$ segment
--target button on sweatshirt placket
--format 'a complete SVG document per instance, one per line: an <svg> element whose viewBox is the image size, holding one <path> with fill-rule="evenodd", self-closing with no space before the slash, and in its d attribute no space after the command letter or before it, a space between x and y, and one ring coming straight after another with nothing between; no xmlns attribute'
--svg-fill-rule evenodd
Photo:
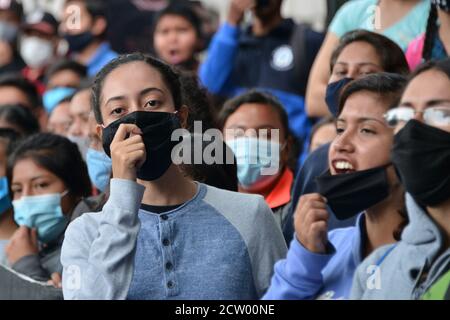
<svg viewBox="0 0 450 320"><path fill-rule="evenodd" d="M175 296L179 294L176 276L175 272L176 270L174 263L173 253L172 249L173 243L171 228L172 221L167 214L162 214L159 219L160 231L161 246L162 256L162 265L164 277L164 283L166 291L167 296Z"/></svg>

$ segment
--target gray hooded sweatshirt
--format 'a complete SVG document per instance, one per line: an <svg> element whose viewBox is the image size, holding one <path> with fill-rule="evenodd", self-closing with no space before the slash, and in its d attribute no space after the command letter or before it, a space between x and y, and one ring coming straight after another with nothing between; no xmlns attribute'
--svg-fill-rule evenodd
<svg viewBox="0 0 450 320"><path fill-rule="evenodd" d="M445 247L444 238L442 232L426 211L415 202L411 196L407 194L406 199L408 214L410 222L403 232L401 241L394 245L389 245L379 248L363 261L355 273L351 295L351 299L384 299L388 300L411 299L419 299L431 285L449 269L450 263L450 249Z"/></svg>

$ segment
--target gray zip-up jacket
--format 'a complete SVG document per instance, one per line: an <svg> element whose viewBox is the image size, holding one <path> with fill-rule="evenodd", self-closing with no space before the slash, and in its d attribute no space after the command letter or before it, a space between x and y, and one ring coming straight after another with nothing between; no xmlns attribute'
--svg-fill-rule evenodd
<svg viewBox="0 0 450 320"><path fill-rule="evenodd" d="M403 232L401 241L394 245L390 245L380 248L370 255L358 268L354 278L351 299L384 299L388 300L407 299L419 299L434 282L448 270L450 257L450 248L445 247L444 238L441 230L432 220L425 210L416 203L411 196L407 194L406 199L407 209L410 222Z"/></svg>

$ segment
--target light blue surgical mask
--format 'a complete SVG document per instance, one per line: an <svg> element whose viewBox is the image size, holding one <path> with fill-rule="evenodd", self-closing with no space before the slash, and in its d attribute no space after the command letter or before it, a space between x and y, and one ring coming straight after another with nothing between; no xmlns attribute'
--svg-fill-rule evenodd
<svg viewBox="0 0 450 320"><path fill-rule="evenodd" d="M75 93L76 89L67 87L57 87L46 91L43 96L43 103L46 110L48 114L51 114L52 112L57 106L61 101L67 98Z"/></svg>
<svg viewBox="0 0 450 320"><path fill-rule="evenodd" d="M14 213L15 222L20 226L26 226L29 228L36 228L37 230L39 240L43 243L48 243L57 239L64 231L67 226L69 219L63 214L61 206L61 200L68 192L61 193L32 196L25 196L19 199L13 201Z"/></svg>
<svg viewBox="0 0 450 320"><path fill-rule="evenodd" d="M95 187L101 191L105 191L109 183L112 169L112 162L110 158L104 153L91 148L89 148L87 152L86 159L88 170L89 176L91 180Z"/></svg>
<svg viewBox="0 0 450 320"><path fill-rule="evenodd" d="M227 141L227 145L231 148L236 158L237 168L237 172L239 183L244 189L250 189L259 184L266 183L273 180L277 176L280 171L280 155L281 147L279 143L275 141L263 139L259 139L254 137L242 137Z"/></svg>
<svg viewBox="0 0 450 320"><path fill-rule="evenodd" d="M6 177L1 177L0 180L0 216L6 212L6 211L12 207L11 198L10 200L9 191L9 186L8 181Z"/></svg>

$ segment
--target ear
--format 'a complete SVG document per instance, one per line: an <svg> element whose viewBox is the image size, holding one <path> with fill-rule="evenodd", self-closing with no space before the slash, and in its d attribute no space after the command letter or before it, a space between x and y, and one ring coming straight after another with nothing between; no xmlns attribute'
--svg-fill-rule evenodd
<svg viewBox="0 0 450 320"><path fill-rule="evenodd" d="M286 145L284 149L282 150L281 151L280 157L281 163L282 165L286 165L288 164L292 146L294 141L292 136L288 136L286 140L285 141Z"/></svg>
<svg viewBox="0 0 450 320"><path fill-rule="evenodd" d="M102 17L96 17L93 24L91 31L94 36L99 36L105 32L107 27L107 23L106 18Z"/></svg>
<svg viewBox="0 0 450 320"><path fill-rule="evenodd" d="M178 111L178 113L182 129L183 128L187 128L188 124L187 122L188 122L189 109L186 105L182 105Z"/></svg>
<svg viewBox="0 0 450 320"><path fill-rule="evenodd" d="M100 139L101 140L102 140L103 130L103 129L102 125L98 124L96 126L96 132Z"/></svg>

